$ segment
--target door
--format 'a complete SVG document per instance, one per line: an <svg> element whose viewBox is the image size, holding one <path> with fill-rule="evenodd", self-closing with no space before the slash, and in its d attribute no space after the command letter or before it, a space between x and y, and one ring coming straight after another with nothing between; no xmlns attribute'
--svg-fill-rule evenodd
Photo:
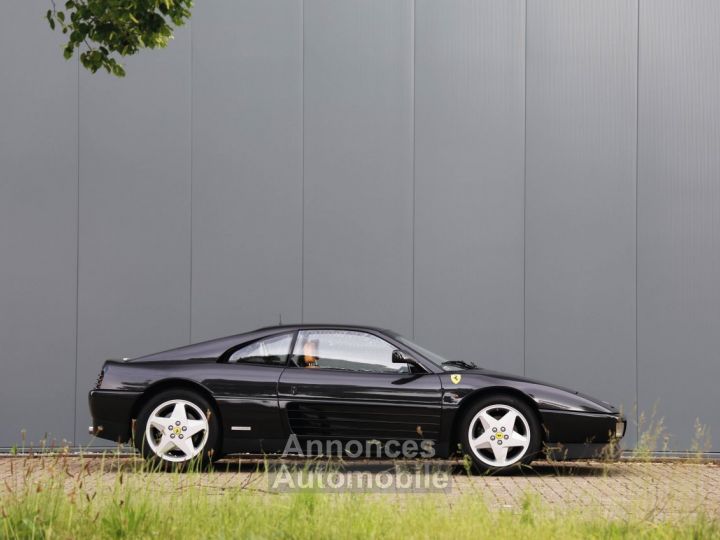
<svg viewBox="0 0 720 540"><path fill-rule="evenodd" d="M438 440L440 432L441 386L438 376L408 365L392 363L392 352L397 348L375 334L360 331L320 329L299 331L287 369L282 372L278 388L279 402L291 432L303 440L400 440Z"/></svg>

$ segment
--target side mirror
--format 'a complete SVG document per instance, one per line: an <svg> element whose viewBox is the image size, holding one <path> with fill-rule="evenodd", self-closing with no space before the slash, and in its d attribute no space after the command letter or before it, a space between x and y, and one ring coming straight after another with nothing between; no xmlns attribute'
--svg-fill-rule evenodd
<svg viewBox="0 0 720 540"><path fill-rule="evenodd" d="M407 364L420 367L416 360L406 355L401 351L397 349L392 352L392 363L401 364Z"/></svg>

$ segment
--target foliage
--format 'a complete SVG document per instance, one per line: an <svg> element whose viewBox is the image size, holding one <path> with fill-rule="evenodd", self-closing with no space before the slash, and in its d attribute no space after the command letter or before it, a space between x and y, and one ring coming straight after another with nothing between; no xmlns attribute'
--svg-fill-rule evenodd
<svg viewBox="0 0 720 540"><path fill-rule="evenodd" d="M166 47L173 34L174 27L182 26L191 15L193 0L67 0L62 10L52 1L52 8L47 11L46 17L52 29L58 28L69 37L63 52L65 59L70 59L74 54L75 50L83 48L80 57L82 65L93 73L103 68L108 72L120 77L125 76L125 69L117 58L132 55L145 48Z"/></svg>
<svg viewBox="0 0 720 540"><path fill-rule="evenodd" d="M698 513L655 521L634 517L611 519L592 510L552 512L537 498L525 497L516 511L492 510L485 507L482 490L448 495L435 494L399 496L395 493L360 495L305 492L286 494L266 493L264 481L234 486L210 481L213 475L231 475L235 473L218 471L202 474L195 470L182 473L166 473L124 466L125 459L109 460L94 471L92 461L70 467L62 456L56 459L29 458L22 468L31 472L21 475L15 474L0 492L0 538L329 538L408 538L447 539L520 538L606 539L623 538L719 538L720 525L715 518ZM40 472L47 481L39 481Z"/></svg>

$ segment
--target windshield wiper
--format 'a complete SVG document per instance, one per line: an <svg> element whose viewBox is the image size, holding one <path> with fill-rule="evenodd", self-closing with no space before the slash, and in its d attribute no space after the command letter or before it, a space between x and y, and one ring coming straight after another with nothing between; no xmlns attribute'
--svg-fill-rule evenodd
<svg viewBox="0 0 720 540"><path fill-rule="evenodd" d="M451 361L446 361L441 364L444 366L451 366L460 367L464 369L475 369L478 367L474 364L460 360L449 360Z"/></svg>

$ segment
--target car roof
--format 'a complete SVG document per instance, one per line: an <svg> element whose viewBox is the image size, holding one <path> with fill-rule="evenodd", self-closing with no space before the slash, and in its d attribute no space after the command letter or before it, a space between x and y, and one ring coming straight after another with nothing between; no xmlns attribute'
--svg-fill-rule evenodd
<svg viewBox="0 0 720 540"><path fill-rule="evenodd" d="M397 333L388 329L375 326L363 325L340 324L320 323L310 324L312 323L304 323L300 324L276 325L259 328L249 333L272 331L273 330L284 331L289 331L307 329L337 329L344 330L375 331L391 335L397 335Z"/></svg>
<svg viewBox="0 0 720 540"><path fill-rule="evenodd" d="M290 332L306 329L331 329L355 331L374 331L392 337L397 336L395 332L377 327L370 326L333 324L304 324L269 326L242 333L220 337L146 355L130 358L130 362L144 361L196 359L205 358L218 358L223 352L236 345L265 337L275 333Z"/></svg>

